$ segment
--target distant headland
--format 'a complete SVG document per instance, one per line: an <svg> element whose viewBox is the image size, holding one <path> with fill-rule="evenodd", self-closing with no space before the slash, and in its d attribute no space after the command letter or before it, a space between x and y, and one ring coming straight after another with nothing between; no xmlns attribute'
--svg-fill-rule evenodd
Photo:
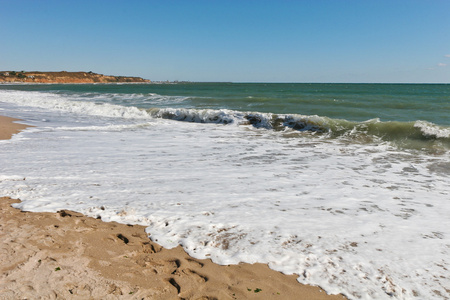
<svg viewBox="0 0 450 300"><path fill-rule="evenodd" d="M0 71L0 83L150 83L151 81L140 77L122 76L114 76L99 74L92 72L69 72L65 71L55 72L42 72L34 71L30 72L20 71Z"/></svg>

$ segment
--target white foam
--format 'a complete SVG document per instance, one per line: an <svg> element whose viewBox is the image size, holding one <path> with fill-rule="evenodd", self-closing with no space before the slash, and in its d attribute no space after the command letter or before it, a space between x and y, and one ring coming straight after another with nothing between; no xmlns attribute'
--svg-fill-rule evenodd
<svg viewBox="0 0 450 300"><path fill-rule="evenodd" d="M154 106L168 105L181 104L191 98L182 96L173 96L161 95L154 93L136 93L132 94L116 93L78 93L74 94L61 94L72 100L82 100L87 98L90 102L93 100L97 102L112 102L124 105L133 105L137 103L141 104L146 103L150 104Z"/></svg>
<svg viewBox="0 0 450 300"><path fill-rule="evenodd" d="M142 110L135 107L128 107L105 103L100 104L98 103L83 101L71 101L62 96L53 93L35 92L7 91L0 89L0 101L3 102L29 107L40 108L67 113L96 116L119 118L136 119L148 119L149 116L145 110Z"/></svg>
<svg viewBox="0 0 450 300"><path fill-rule="evenodd" d="M232 123L239 124L244 122L244 114L235 111L231 111L226 109L215 110L211 109L196 109L174 108L163 108L165 109L150 110L155 117L166 118L181 121L193 122L202 123L213 123L228 124Z"/></svg>
<svg viewBox="0 0 450 300"><path fill-rule="evenodd" d="M425 121L416 121L414 125L414 127L419 128L423 133L426 136L438 138L450 138L450 128L446 128L440 127L432 123Z"/></svg>
<svg viewBox="0 0 450 300"><path fill-rule="evenodd" d="M94 109L86 111L83 118L65 115L61 119L58 110L30 110L20 116L35 116L37 128L20 134L20 138L0 143L0 194L19 198L24 201L16 206L26 210L39 211L76 210L101 219L145 225L153 240L169 248L181 244L193 257L210 258L219 263L262 262L279 271L299 274L299 282L322 286L330 293L343 293L352 299L445 299L450 281L448 277L450 242L450 181L446 173L429 166L449 164L448 155L429 157L417 152L400 151L383 144L346 144L338 140L320 139L308 134L296 134L294 138L286 137L286 133L259 129L248 126L226 126L155 119L149 123L144 119L135 124L123 123L122 118L103 120L88 116ZM56 107L67 103L54 99ZM41 118L59 122L40 122ZM76 109L72 115L83 114Z"/></svg>

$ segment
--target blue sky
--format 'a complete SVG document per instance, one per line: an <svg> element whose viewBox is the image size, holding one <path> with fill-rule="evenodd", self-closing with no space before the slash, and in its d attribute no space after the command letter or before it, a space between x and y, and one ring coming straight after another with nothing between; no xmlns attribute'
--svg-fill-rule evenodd
<svg viewBox="0 0 450 300"><path fill-rule="evenodd" d="M0 70L91 71L111 75L137 75L153 80L225 81L244 82L399 82L450 83L450 0L358 0L270 1L258 0L189 1L85 0L0 0Z"/></svg>

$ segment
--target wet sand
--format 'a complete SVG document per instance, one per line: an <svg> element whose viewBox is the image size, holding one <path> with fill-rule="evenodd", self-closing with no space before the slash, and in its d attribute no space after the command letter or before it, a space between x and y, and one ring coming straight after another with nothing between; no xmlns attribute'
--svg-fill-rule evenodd
<svg viewBox="0 0 450 300"><path fill-rule="evenodd" d="M265 264L244 264L225 266L215 264L208 260L193 259L180 247L172 249L165 249L150 240L142 226L121 224L114 222L105 222L70 211L61 211L57 213L43 213L23 212L10 206L20 201L2 197L0 201L0 238L2 242L0 249L0 299L22 299L26 298L65 299L345 299L340 295L330 296L318 287L303 285L297 282L297 275L287 275L271 270ZM16 119L0 117L0 138L5 139L27 126L11 122Z"/></svg>
<svg viewBox="0 0 450 300"><path fill-rule="evenodd" d="M11 138L13 134L15 134L28 127L30 127L26 125L15 122L20 120L16 119L10 117L0 116L0 140L5 139L9 139Z"/></svg>

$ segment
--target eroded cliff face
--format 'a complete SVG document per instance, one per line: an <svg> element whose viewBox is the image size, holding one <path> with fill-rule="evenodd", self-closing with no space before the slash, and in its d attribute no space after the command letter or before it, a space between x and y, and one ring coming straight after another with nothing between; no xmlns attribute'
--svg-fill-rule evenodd
<svg viewBox="0 0 450 300"><path fill-rule="evenodd" d="M6 82L11 83L15 82L32 83L148 83L151 81L140 77L118 76L112 76L94 73L92 72L68 72L64 71L60 72L34 72L0 71L0 82Z"/></svg>

